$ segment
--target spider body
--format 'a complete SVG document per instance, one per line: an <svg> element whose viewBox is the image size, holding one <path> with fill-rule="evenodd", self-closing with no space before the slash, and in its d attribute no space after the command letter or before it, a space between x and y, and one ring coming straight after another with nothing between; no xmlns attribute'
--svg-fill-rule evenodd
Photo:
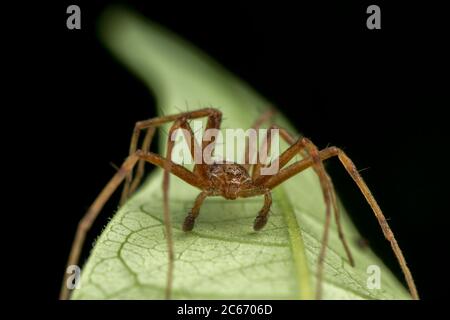
<svg viewBox="0 0 450 320"><path fill-rule="evenodd" d="M217 163L203 165L193 170L198 174L205 177L201 179L206 182L199 187L202 191L194 202L194 205L188 214L183 224L183 231L190 231L194 228L195 221L199 214L200 207L204 199L209 196L221 196L226 199L230 200L234 200L240 197L250 197L260 195L265 195L264 205L255 220L254 225L254 230L257 231L261 230L267 222L271 204L272 202L270 194L270 189L256 182L251 176L245 166L235 163L229 162L221 163Z"/></svg>
<svg viewBox="0 0 450 320"><path fill-rule="evenodd" d="M258 188L254 183L245 167L236 163L225 163L223 164L215 163L207 166L207 176L210 183L209 191L211 195L224 197L226 199L233 200L239 197L242 191L258 189Z"/></svg>
<svg viewBox="0 0 450 320"><path fill-rule="evenodd" d="M172 238L172 231L169 207L169 173L174 175L200 190L200 192L185 219L182 228L186 232L191 231L199 214L202 203L209 196L220 196L232 200L242 197L249 197L264 195L264 204L254 220L253 229L258 232L266 225L272 203L271 190L296 175L309 168L313 168L318 178L322 191L325 204L325 221L321 248L318 256L316 290L316 297L320 299L324 259L327 246L331 215L334 214L339 238L345 250L350 265L354 267L354 262L342 230L337 202L332 182L323 165L323 161L336 156L366 198L379 224L385 237L389 241L403 272L412 297L418 300L418 294L410 271L385 217L372 194L350 158L338 147L330 147L320 150L308 139L303 137L295 138L284 129L273 125L269 128L279 130L280 137L291 146L271 162L277 161L278 172L262 175L262 169L269 166L262 161L256 164L218 163L209 164L203 163L195 164L193 172L173 162L171 156L175 142L169 139L167 145L166 158L149 151L156 128L166 123L173 122L168 135L171 138L176 129L184 129L185 139L190 146L191 157L195 159L196 150L203 150L210 146L203 139L199 146L188 120L208 117L205 132L209 129L220 129L222 114L218 109L206 108L173 115L168 115L137 122L133 131L129 155L117 172L100 193L79 223L68 261L68 266L77 264L87 232L104 205L121 183L125 182L121 200L122 204L139 185L144 173L144 163L150 163L164 169L163 184L162 188L164 203L164 224L167 243L168 259L166 297L170 298L173 274L174 256ZM267 110L251 127L257 130L264 123L273 118L273 110ZM67 285L68 273L65 273L60 299L69 298L69 290ZM245 159L252 159L257 150L251 150L246 143ZM271 136L269 130L263 145L270 150ZM138 149L139 138L141 131L146 131L142 146ZM302 155L302 159L289 165L287 164L298 154ZM137 170L133 178L133 170L137 164Z"/></svg>

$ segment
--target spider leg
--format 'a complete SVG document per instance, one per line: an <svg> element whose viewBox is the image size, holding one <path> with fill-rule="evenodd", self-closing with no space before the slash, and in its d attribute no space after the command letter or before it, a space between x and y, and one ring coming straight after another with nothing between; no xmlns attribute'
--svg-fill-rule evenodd
<svg viewBox="0 0 450 320"><path fill-rule="evenodd" d="M343 246L351 266L354 266L354 260L343 232L342 227L340 220L340 213L339 208L337 204L336 195L332 181L329 177L322 165L317 167L315 165L313 168L318 176L320 176L320 172L317 172L323 169L325 171L325 175L328 180L330 186L335 218L336 223L338 232L338 235ZM282 128L279 128L280 134L284 140L288 143L292 145L295 143L295 138L286 130ZM303 158L309 157L307 150L301 148L300 152ZM313 145L314 152L317 152L317 148Z"/></svg>
<svg viewBox="0 0 450 320"><path fill-rule="evenodd" d="M206 160L211 160L209 159L204 159L205 154L205 150L212 156L214 152L215 145L215 141L216 137L215 136L209 137L208 134L212 131L216 130L220 130L222 118L222 114L219 110L210 108L209 111L207 123L202 138L202 146L201 150L202 154L200 159L203 160L199 163L195 163L193 171L195 173L206 179L207 179L207 174L208 164Z"/></svg>
<svg viewBox="0 0 450 320"><path fill-rule="evenodd" d="M351 266L355 265L353 258L343 232L341 222L339 208L337 204L336 195L333 184L327 173L327 177L329 181L330 185L332 189L331 195L333 199L333 203L334 215L338 231L339 238L341 241L346 253ZM295 143L295 138L284 129L280 127L280 132L281 136L285 141L291 145ZM309 156L308 152L301 148L300 152L303 158L305 158ZM316 167L313 167L317 174L319 174Z"/></svg>
<svg viewBox="0 0 450 320"><path fill-rule="evenodd" d="M107 184L96 198L78 224L75 236L67 263L67 266L78 264L80 255L85 239L87 233L103 207L108 200L117 188L123 181L139 160L142 160L164 168L169 160L150 152L145 152L138 150L126 159L120 168ZM200 189L204 186L203 180L185 168L176 164L170 164L171 172L186 182ZM70 293L66 283L69 274L65 273L60 294L60 299L64 300L69 298Z"/></svg>
<svg viewBox="0 0 450 320"><path fill-rule="evenodd" d="M128 195L133 193L136 190L140 183L144 175L145 164L145 160L140 159L138 162L136 173L136 174L130 185L129 190L129 191L124 188L124 192L122 194L121 204L123 204L128 196ZM141 147L142 152L146 152L150 151L150 146L156 131L156 127L152 127L147 129L145 137Z"/></svg>
<svg viewBox="0 0 450 320"><path fill-rule="evenodd" d="M182 128L187 129L191 139L191 153L194 158L192 151L195 139L187 119L194 119L204 117L208 117L208 126L220 126L221 112L212 108L203 109L172 115L158 117L136 123L133 132L130 144L129 156L122 167L107 185L94 202L79 224L73 245L70 253L68 265L76 264L78 262L80 253L85 239L85 236L104 204L122 181L125 179L124 189L121 198L121 204L124 203L131 191L135 190L141 181L143 174L145 161L152 163L161 167L165 170L163 180L164 213L164 217L169 256L168 278L168 285L166 288L166 297L170 296L173 267L173 249L170 224L168 201L168 174L171 172L187 182L201 189L205 183L204 179L181 166L171 163L171 153L173 146L169 134L168 153L168 159L162 158L152 153L148 152L157 127L172 121L176 122L172 127L172 131L176 128ZM67 276L66 273L60 295L61 299L66 299L70 295L65 284ZM143 129L148 129L142 145L143 151L137 149L140 133ZM136 179L132 179L132 172L137 160L139 162ZM184 135L187 141L188 136Z"/></svg>
<svg viewBox="0 0 450 320"><path fill-rule="evenodd" d="M272 125L268 130L266 135L260 147L260 150L257 155L257 162L252 168L251 176L253 181L254 181L259 177L262 165L266 163L267 159L267 155L270 153L271 149L271 137L272 137L271 133L272 129L276 129L274 125Z"/></svg>
<svg viewBox="0 0 450 320"><path fill-rule="evenodd" d="M267 160L267 156L271 150L271 142L272 136L271 134L272 130L278 130L280 135L288 144L293 145L296 143L296 139L291 136L285 129L280 127L276 125L271 125L267 132L262 144L261 143L260 151L258 154L258 159L257 163L253 166L251 175L254 182L261 174L261 167L268 167L265 164ZM303 157L307 157L308 153L303 145L300 145L294 148L294 153L292 149L286 154L284 156L288 161L292 159L299 152ZM278 164L282 167L288 162L284 161L283 163ZM263 181L264 181L270 178L269 174ZM279 159L274 160L279 162ZM313 168L316 170L316 167ZM295 153L295 149L297 150Z"/></svg>
<svg viewBox="0 0 450 320"><path fill-rule="evenodd" d="M272 204L271 190L267 188L262 188L257 186L250 189L246 189L239 191L238 196L244 198L253 197L261 195L264 195L264 204L262 208L255 219L254 224L254 230L257 231L261 230L266 224L268 219L268 215L270 211L270 208Z"/></svg>
<svg viewBox="0 0 450 320"><path fill-rule="evenodd" d="M354 181L370 206L380 226L385 237L389 242L396 257L403 273L411 295L413 299L420 299L411 273L401 250L392 231L389 226L383 213L367 185L358 171L351 159L340 149L336 147L329 147L320 151L319 155L322 161L337 156L343 166ZM269 180L264 183L264 186L271 189L275 187L300 172L314 165L314 161L312 157L308 157L293 164L283 169L276 175L272 176Z"/></svg>
<svg viewBox="0 0 450 320"><path fill-rule="evenodd" d="M167 240L168 258L168 269L166 289L166 299L170 299L173 279L174 259L174 255L172 231L169 204L169 174L172 170L173 164L171 160L172 153L175 142L172 138L175 131L181 128L187 129L189 131L183 131L186 139L190 144L190 149L192 153L194 149L192 141L195 142L195 138L185 116L177 119L171 127L169 131L166 155L168 161L165 162L163 166L164 171L163 180L163 192L164 214L165 235ZM195 154L191 153L193 159Z"/></svg>
<svg viewBox="0 0 450 320"><path fill-rule="evenodd" d="M280 168L284 167L296 154L300 153L305 158L311 156L314 161L313 169L318 177L320 182L326 206L326 212L323 239L322 240L322 246L318 261L318 292L317 296L321 297L321 279L326 247L328 240L328 234L330 223L330 203L333 207L333 210L339 237L347 256L350 265L354 267L354 260L343 232L340 220L340 214L332 181L327 173L319 156L317 147L307 138L300 138L296 140L286 129L273 125L270 129L278 129L281 137L291 145L278 159ZM271 176L265 176L258 179L260 170L261 162L258 162L252 175L254 180L258 180L257 184L263 183L271 178ZM266 140L270 147L270 136L268 132Z"/></svg>
<svg viewBox="0 0 450 320"><path fill-rule="evenodd" d="M202 204L205 199L209 194L207 191L202 191L197 197L194 203L193 207L186 217L183 224L182 228L184 232L191 231L193 228L195 223L195 219L198 217L200 208Z"/></svg>
<svg viewBox="0 0 450 320"><path fill-rule="evenodd" d="M175 120L169 131L168 137L166 154L167 160L162 166L164 170L163 179L163 194L164 216L165 235L167 240L168 262L166 292L166 299L170 299L173 279L174 259L173 241L169 203L169 174L172 170L173 163L171 158L174 145L175 145L174 134L179 129L184 129L183 131L186 141L188 141L192 158L195 160L195 152L200 149L195 147L196 141L192 130L187 121L188 117L192 117L192 113L188 113L180 116ZM202 116L197 114L195 117Z"/></svg>
<svg viewBox="0 0 450 320"><path fill-rule="evenodd" d="M272 199L270 190L268 189L264 195L264 204L258 215L255 219L253 227L255 231L259 231L260 230L266 225L268 218L269 211L272 204Z"/></svg>
<svg viewBox="0 0 450 320"><path fill-rule="evenodd" d="M221 113L219 110L212 108L206 108L172 115L167 115L136 122L132 135L130 144L129 155L132 155L137 150L140 134L142 130L147 130L142 147L142 151L148 151L150 147L154 134L155 128L170 122L172 122L183 118L187 120L192 119L196 119L204 117L208 117L208 124L215 124L219 118L219 128L220 126ZM144 161L139 163L135 179L133 182L133 173L131 170L127 175L122 194L120 203L123 204L126 200L131 192L135 190L139 184L142 178L144 169ZM192 131L188 123L187 126L182 128ZM194 135L192 133L191 137L195 141ZM191 148L195 145L191 142ZM195 149L200 151L200 148Z"/></svg>
<svg viewBox="0 0 450 320"><path fill-rule="evenodd" d="M300 138L292 144L293 140L294 140L285 129L275 126L271 126L271 129L278 129L282 138L292 145L273 161L279 161L279 168L283 168L288 162L298 154L301 153L309 155L313 160L313 167L319 179L326 207L326 210L324 230L322 241L322 247L320 252L318 262L317 279L318 287L317 285L316 295L319 299L321 296L321 287L323 268L326 246L328 242L329 230L331 215L331 207L338 208L335 202L336 198L332 194L334 193L334 189L328 176L325 170L317 149L314 144L306 138ZM254 168L253 177L256 185L263 185L274 176L272 175L259 175L261 164L260 160ZM353 259L351 255L346 242L344 238L340 238L343 244L351 265L353 266ZM266 143L270 146L271 141L269 131L266 138Z"/></svg>
<svg viewBox="0 0 450 320"><path fill-rule="evenodd" d="M275 113L275 109L271 108L269 108L264 112L263 112L253 124L250 128L258 131L261 126L270 119L273 119ZM246 140L244 158L243 165L246 169L248 171L251 165L251 161L257 151L254 149L254 145L249 143L249 140L247 136Z"/></svg>

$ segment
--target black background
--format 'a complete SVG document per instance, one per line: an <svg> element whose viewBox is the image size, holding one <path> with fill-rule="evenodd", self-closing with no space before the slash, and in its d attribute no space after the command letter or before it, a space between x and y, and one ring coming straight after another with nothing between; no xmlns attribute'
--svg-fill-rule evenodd
<svg viewBox="0 0 450 320"><path fill-rule="evenodd" d="M156 4L149 1L119 1L172 30L201 48L264 95L286 115L297 128L321 147L336 145L343 148L360 169L369 168L362 173L385 213L409 264L422 298L429 299L439 298L446 270L441 261L447 253L444 244L444 221L449 211L445 203L448 189L445 177L447 156L445 110L450 105L444 99L448 94L447 47L449 35L445 28L444 9L428 4L369 2L323 2L295 5L280 2L261 4L168 2ZM43 5L39 8L45 18L26 32L23 44L28 65L18 78L22 91L17 95L20 117L27 120L26 139L18 147L30 154L22 172L37 175L32 184L32 200L25 204L35 209L27 217L39 249L27 251L27 255L45 265L44 275L37 280L46 291L41 297L57 299L61 278L77 222L101 188L115 172L110 162L120 165L126 155L131 131L136 121L155 116L155 102L151 92L112 57L99 43L96 33L96 19L109 2L73 0ZM337 161L330 161L328 167L339 193L358 228L377 254L402 278L394 257L366 203ZM67 30L66 25L66 7L77 3L81 8L82 30ZM369 4L378 4L381 8L382 30L366 29L366 9ZM87 241L92 242L117 206L117 196L107 206Z"/></svg>

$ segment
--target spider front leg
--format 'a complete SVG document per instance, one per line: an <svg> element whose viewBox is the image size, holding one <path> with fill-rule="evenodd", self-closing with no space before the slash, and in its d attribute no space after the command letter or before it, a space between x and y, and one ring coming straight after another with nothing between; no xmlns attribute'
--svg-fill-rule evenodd
<svg viewBox="0 0 450 320"><path fill-rule="evenodd" d="M398 261L405 278L407 284L411 295L413 299L420 299L411 273L402 252L388 223L382 211L371 192L369 188L358 171L352 160L340 149L336 147L329 147L320 151L319 155L322 161L337 156L343 166L356 184L370 206L380 226L385 237L390 243L392 249ZM271 189L275 187L293 176L314 165L314 161L312 157L308 157L293 164L283 169L276 175L272 177L263 185Z"/></svg>
<svg viewBox="0 0 450 320"><path fill-rule="evenodd" d="M137 149L140 135L142 130L147 130L141 149L145 152L149 151L154 135L156 128L169 122L173 122L179 119L185 119L185 121L180 124L180 128L187 130L190 134L190 137L185 136L191 147L191 152L194 159L194 149L200 152L204 149L200 148L194 148L195 143L196 145L195 137L187 121L191 119L196 119L204 117L208 117L207 128L215 127L220 127L221 113L219 110L212 108L205 108L172 115L168 115L137 122L134 127L131 139L129 151L129 155L132 155ZM145 161L139 161L139 165L134 180L132 171L127 175L122 194L120 204L124 203L131 193L133 193L138 186L143 177Z"/></svg>
<svg viewBox="0 0 450 320"><path fill-rule="evenodd" d="M338 230L338 234L343 246L351 266L354 266L354 260L352 256L348 245L344 235L340 221L340 216L333 184L326 171L320 158L318 149L309 139L305 138L296 139L285 129L272 124L268 131L265 139L261 148L267 149L267 153L270 153L271 143L271 130L275 129L279 130L279 133L283 140L292 145L278 157L280 158L273 160L279 162L279 168L283 168L295 155L300 154L304 157L311 157L314 162L313 168L319 179L326 207L326 216L324 233L323 238L323 243L326 244L328 240L328 228L330 224L330 210L332 205ZM260 176L261 169L264 165L266 158L261 158L253 168L252 174L252 178L258 186L263 184L273 177L270 175ZM322 246L321 254L319 256L319 262L323 261L325 253L325 246ZM319 274L321 273L319 269Z"/></svg>
<svg viewBox="0 0 450 320"><path fill-rule="evenodd" d="M244 167L248 172L251 165L251 161L255 155L256 151L258 151L254 148L254 144L250 142L248 137L246 137L245 146L244 158L242 162ZM267 110L263 112L253 124L250 128L257 132L264 123L270 120L273 120L274 115L276 111L272 108L268 108Z"/></svg>
<svg viewBox="0 0 450 320"><path fill-rule="evenodd" d="M122 194L121 205L125 202L129 194L132 194L137 188L142 180L144 173L145 165L146 161L141 159L138 162L135 178L130 182L126 182L131 185L124 188L129 190L125 190ZM150 146L156 131L156 127L148 128L143 142L141 147L141 151L146 152L150 151Z"/></svg>
<svg viewBox="0 0 450 320"><path fill-rule="evenodd" d="M138 150L126 159L120 168L106 185L91 205L88 210L78 224L75 236L67 263L67 266L78 264L80 255L84 244L87 233L105 204L118 187L132 170L138 161L142 160L163 168L167 165L168 160L153 153L149 152L145 152ZM186 182L200 189L203 189L203 180L182 166L175 164L170 165L171 172ZM64 300L69 298L70 293L67 284L68 274L64 273L63 281L60 293L60 299Z"/></svg>
<svg viewBox="0 0 450 320"><path fill-rule="evenodd" d="M343 246L351 266L354 266L354 260L344 234L340 220L340 213L333 184L331 179L325 169L317 147L308 138L300 138L296 140L286 129L275 126L271 127L279 129L280 136L288 143L292 146L288 149L279 157L280 167L284 167L295 155L299 153L304 157L310 157L313 161L313 168L319 179L325 204L326 205L324 231L323 232L321 249L319 255L317 267L317 282L316 297L321 298L321 286L324 260L326 252L326 248L328 241L331 216L331 207L332 205L339 238ZM262 177L260 183L268 180L271 176ZM270 146L270 139L267 140Z"/></svg>
<svg viewBox="0 0 450 320"><path fill-rule="evenodd" d="M68 266L77 264L85 239L87 232L98 215L105 203L120 184L121 182L125 180L124 188L121 199L121 204L125 201L131 191L134 191L139 184L143 174L144 166L144 162L149 162L164 169L163 184L164 210L165 233L167 238L169 260L168 267L168 273L166 291L166 298L170 297L171 286L173 267L173 248L171 232L169 206L168 202L169 172L173 173L188 183L201 189L205 187L205 181L202 177L189 171L185 168L171 162L171 153L174 142L170 140L171 135L170 133L167 148L168 160L148 151L156 129L160 125L173 121L175 122L171 129L171 133L177 128L187 129L188 134L184 135L191 144L191 153L194 158L194 147L195 139L187 120L203 117L208 117L208 126L220 126L221 112L212 108L206 108L199 110L172 115L154 118L149 120L137 122L134 129L130 145L130 155L116 174L101 192L78 225L75 237L68 260ZM68 275L65 273L60 295L61 300L69 298L69 291L66 284ZM148 129L142 147L144 150L137 150L140 132L142 129ZM136 180L132 181L132 172L135 165L139 160L139 165Z"/></svg>
<svg viewBox="0 0 450 320"><path fill-rule="evenodd" d="M268 220L268 215L270 211L270 208L272 204L272 199L270 190L266 190L265 194L264 195L264 204L258 215L255 219L253 227L255 231L258 231L262 229L266 224Z"/></svg>
<svg viewBox="0 0 450 320"><path fill-rule="evenodd" d="M196 218L198 217L200 208L202 204L205 199L209 194L210 193L206 191L202 191L197 197L194 203L194 205L190 212L188 214L185 219L182 227L183 231L187 232L192 230L194 226Z"/></svg>

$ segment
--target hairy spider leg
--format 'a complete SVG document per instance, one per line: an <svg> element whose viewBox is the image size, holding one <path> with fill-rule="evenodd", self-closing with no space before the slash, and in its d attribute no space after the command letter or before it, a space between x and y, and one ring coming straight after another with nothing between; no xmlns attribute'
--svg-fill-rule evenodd
<svg viewBox="0 0 450 320"><path fill-rule="evenodd" d="M166 288L166 298L170 297L173 269L173 248L170 223L170 214L168 204L168 173L172 172L187 182L201 189L204 187L204 182L199 176L183 167L172 163L170 159L173 146L169 134L168 151L169 161L148 151L155 132L156 127L169 122L175 121L171 128L171 132L179 128L183 128L188 130L191 138L190 143L192 152L195 139L187 120L204 117L208 117L208 123L207 127L220 127L221 113L219 110L211 108L202 109L173 115L158 117L136 123L131 140L130 147L130 155L124 163L121 168L102 191L79 223L69 257L67 266L77 264L85 240L86 234L105 203L120 184L125 178L125 184L121 199L121 204L125 201L131 190L135 190L143 175L144 161L152 163L165 169L163 180L164 214L165 228L165 233L167 238L169 258L168 273L167 281L169 285ZM68 275L69 274L65 273L60 295L61 300L69 298L69 291L66 284ZM145 151L140 150L136 150L139 139L140 131L144 129L148 129L145 137L142 146ZM137 166L139 170L136 181L132 182L132 172L137 161L143 163ZM161 162L155 156L165 160Z"/></svg>
<svg viewBox="0 0 450 320"><path fill-rule="evenodd" d="M164 167L163 184L164 217L165 233L167 241L169 259L166 292L166 298L170 298L173 277L174 259L172 233L169 204L168 196L169 184L169 175L171 163L171 158L174 142L171 138L176 129L184 129L185 138L189 145L192 158L197 160L195 152L203 152L203 148L199 148L193 132L187 120L208 117L206 129L213 128L219 129L222 115L219 110L211 108L202 109L173 115L158 117L136 123L133 132L130 144L130 155L136 150L141 130L148 129L142 145L143 150L148 151L155 133L155 128L169 122L174 121L174 123L171 127L168 137L166 156L169 161L166 163L167 167ZM144 173L144 161L140 159L135 179L133 180L131 169L127 176L121 198L121 206L125 202L129 195L137 188L141 181ZM204 176L206 170L203 163L194 165L194 173Z"/></svg>
<svg viewBox="0 0 450 320"><path fill-rule="evenodd" d="M291 145L285 154L286 160L281 159L280 167L284 167L293 157L296 153L300 152L304 158L312 156L315 161L313 168L320 180L325 202L327 205L325 224L321 250L319 254L317 276L318 279L317 284L316 296L321 297L321 286L323 271L323 267L330 224L329 206L328 203L332 204L339 237L348 258L350 265L354 267L354 260L344 234L340 220L340 214L337 202L336 195L332 181L326 171L318 154L319 150L308 138L300 138L296 140L287 130L274 125L270 128L275 128L279 129L280 135L285 141ZM255 173L256 180L259 173L259 169ZM267 176L263 181L267 181L271 176ZM266 138L269 139L270 135Z"/></svg>
<svg viewBox="0 0 450 320"><path fill-rule="evenodd" d="M186 217L182 226L183 231L187 232L192 230L194 226L195 222L195 220L198 216L199 214L200 208L203 202L209 194L207 191L203 191L197 196L193 207L190 211Z"/></svg>
<svg viewBox="0 0 450 320"><path fill-rule="evenodd" d="M314 161L313 167L319 179L326 207L326 213L324 231L322 241L322 245L318 260L316 297L321 298L321 288L325 251L328 240L331 214L331 207L336 208L338 206L334 203L337 199L331 194L335 192L330 180L323 166L323 164L318 154L318 150L307 138L300 138L292 144L291 137L286 130L274 125L269 129L276 129L280 130L280 134L291 146L281 154L274 162L279 162L279 168L283 168L289 161L302 151L306 151L306 154L310 156ZM253 177L256 185L264 185L265 182L272 178L272 175L259 175L261 164L260 160L257 165L254 166ZM353 260L345 240L342 241L351 265L353 266ZM268 132L264 143L268 145L268 149L270 149L271 140L270 130Z"/></svg>
<svg viewBox="0 0 450 320"><path fill-rule="evenodd" d="M269 189L268 188L264 194L264 204L262 208L255 219L253 227L255 231L258 231L262 229L266 224L268 220L268 215L270 211L270 208L272 204L272 198L271 193Z"/></svg>
<svg viewBox="0 0 450 320"><path fill-rule="evenodd" d="M389 226L383 213L367 185L358 171L351 159L340 149L333 146L319 151L319 156L322 161L337 156L343 166L354 181L370 206L380 226L385 237L389 242L396 257L403 273L412 298L417 300L419 297L413 278L405 259L392 231ZM315 161L312 157L308 157L292 164L289 166L283 169L264 183L264 186L272 189L288 179L304 170L313 166Z"/></svg>
<svg viewBox="0 0 450 320"><path fill-rule="evenodd" d="M149 132L153 130L157 127L176 120L183 118L187 120L196 119L204 117L208 117L207 129L213 125L220 128L221 113L219 110L212 108L205 108L197 110L185 112L173 115L167 115L136 122L133 131L130 144L129 155L131 155L137 150L140 134L142 130L147 130L147 133L143 143L143 150L148 151L155 133ZM137 177L138 179L132 182L133 177L133 173L132 171L127 175L122 194L120 204L123 204L131 193L131 190L135 190L139 184L142 178L144 169L143 164L138 167ZM191 134L192 141L189 141L192 150L195 142L194 134ZM183 128L188 130L192 133L191 127L187 124ZM206 170L201 167L200 171L203 172ZM200 148L195 149L200 151ZM194 158L194 153L191 154ZM141 167L142 165L142 169L138 169Z"/></svg>
<svg viewBox="0 0 450 320"><path fill-rule="evenodd" d="M128 174L134 167L139 160L143 160L157 166L164 168L168 160L154 153L137 150L134 154L130 155L124 162L120 168L106 185L96 198L78 224L75 236L67 263L67 266L78 264L79 259L86 235L95 220L105 204L117 188L124 180ZM175 164L170 164L171 172L186 182L200 189L204 187L204 182L196 175L182 166ZM68 274L65 272L60 294L60 299L64 300L69 298L70 292L67 285Z"/></svg>
<svg viewBox="0 0 450 320"><path fill-rule="evenodd" d="M250 128L258 131L263 124L268 121L274 118L274 116L276 112L276 110L272 108L268 108L267 110L263 112L253 124ZM248 172L251 166L251 160L255 155L256 149L254 149L254 145L249 143L249 141L248 137L246 137L245 148L243 166Z"/></svg>
<svg viewBox="0 0 450 320"><path fill-rule="evenodd" d="M190 145L191 155L194 159L194 143L196 143L192 130L187 121L187 117L182 117L177 119L171 127L169 131L166 155L168 161L165 162L163 167L164 171L163 180L163 193L164 215L165 234L166 234L168 253L168 271L166 289L166 299L170 299L173 279L174 259L174 255L172 231L169 204L169 181L170 177L169 175L172 170L173 163L171 157L175 141L171 138L177 129L185 129L184 134L186 139Z"/></svg>
<svg viewBox="0 0 450 320"><path fill-rule="evenodd" d="M140 184L144 175L145 170L145 166L146 160L139 160L138 163L135 176L131 183L128 191L122 193L120 204L123 204L128 196L128 194L133 194L134 192ZM147 129L144 139L140 149L144 152L149 152L152 140L156 131L156 127L151 127Z"/></svg>
<svg viewBox="0 0 450 320"><path fill-rule="evenodd" d="M281 159L280 169L297 154L300 153L304 158L312 154L315 158L315 164L313 168L319 178L325 201L327 207L326 212L326 218L321 251L319 255L317 275L318 275L318 292L317 297L321 296L320 288L326 245L328 241L328 232L330 224L330 202L332 203L339 236L347 255L350 265L354 267L354 260L352 256L348 245L343 233L340 221L340 214L333 185L331 180L326 172L321 160L318 156L318 150L308 139L300 139L296 140L287 130L276 125L271 125L260 148L261 150L265 150L262 154L258 153L257 163L253 166L251 176L254 181L258 180L260 175L261 167L265 167L266 160L271 148L271 129L278 129L281 136L290 146L297 145L287 150L283 156L285 160ZM259 128L263 122L268 120L273 117L273 113L268 110L254 126ZM265 179L260 179L257 184L260 184L271 177L267 175ZM265 223L261 224L258 220L259 229L263 227Z"/></svg>

